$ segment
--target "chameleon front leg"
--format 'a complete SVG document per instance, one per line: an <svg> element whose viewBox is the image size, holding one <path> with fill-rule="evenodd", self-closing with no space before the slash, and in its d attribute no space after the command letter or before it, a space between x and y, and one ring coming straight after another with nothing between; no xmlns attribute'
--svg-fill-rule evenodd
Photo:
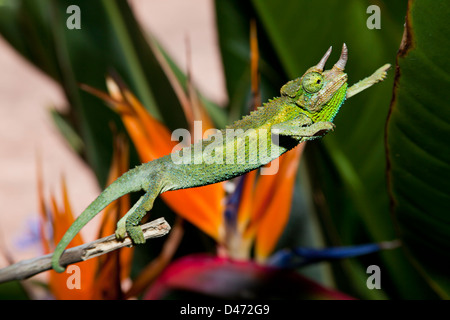
<svg viewBox="0 0 450 320"><path fill-rule="evenodd" d="M272 130L276 130L275 132L280 135L298 137L308 137L310 138L323 135L325 133L331 130L334 130L335 126L332 122L324 122L324 121L313 123L311 119L305 115L304 116L283 122L272 126Z"/></svg>
<svg viewBox="0 0 450 320"><path fill-rule="evenodd" d="M348 88L346 95L346 98L349 98L364 90L377 83L384 80L387 75L387 70L392 66L389 64L385 64L374 72L371 76L365 78Z"/></svg>

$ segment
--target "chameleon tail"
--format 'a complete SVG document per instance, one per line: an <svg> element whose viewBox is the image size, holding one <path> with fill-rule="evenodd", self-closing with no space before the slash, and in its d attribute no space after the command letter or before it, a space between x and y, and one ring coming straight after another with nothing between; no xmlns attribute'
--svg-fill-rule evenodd
<svg viewBox="0 0 450 320"><path fill-rule="evenodd" d="M60 265L60 258L68 244L70 243L75 236L85 225L110 203L115 200L128 193L138 191L142 189L142 183L144 179L141 168L138 167L127 172L120 177L104 190L81 214L68 229L56 247L52 259L52 268L58 272L64 272L65 268Z"/></svg>

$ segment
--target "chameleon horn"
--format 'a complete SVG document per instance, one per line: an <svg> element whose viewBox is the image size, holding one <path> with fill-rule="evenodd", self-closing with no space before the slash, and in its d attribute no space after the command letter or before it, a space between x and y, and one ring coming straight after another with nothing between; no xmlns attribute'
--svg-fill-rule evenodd
<svg viewBox="0 0 450 320"><path fill-rule="evenodd" d="M332 50L332 46L330 46L330 47L320 61L317 65L317 66L315 67L321 71L323 71L325 64L330 55Z"/></svg>
<svg viewBox="0 0 450 320"><path fill-rule="evenodd" d="M335 67L341 70L344 70L347 62L348 56L348 50L346 44L344 43L342 48L341 55L338 61L335 65Z"/></svg>

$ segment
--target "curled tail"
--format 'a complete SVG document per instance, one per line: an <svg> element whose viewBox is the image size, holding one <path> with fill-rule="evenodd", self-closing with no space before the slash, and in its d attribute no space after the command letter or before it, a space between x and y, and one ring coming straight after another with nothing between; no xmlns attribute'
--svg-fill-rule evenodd
<svg viewBox="0 0 450 320"><path fill-rule="evenodd" d="M110 203L115 200L128 193L141 190L145 178L144 175L145 171L141 166L127 172L120 177L104 190L81 214L68 229L56 247L52 257L52 268L58 272L64 272L65 267L61 266L59 260L65 249L79 231L93 218Z"/></svg>

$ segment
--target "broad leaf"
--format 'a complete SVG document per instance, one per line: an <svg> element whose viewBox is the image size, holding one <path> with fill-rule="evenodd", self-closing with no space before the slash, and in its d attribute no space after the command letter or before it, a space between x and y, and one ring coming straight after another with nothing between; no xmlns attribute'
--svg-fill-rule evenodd
<svg viewBox="0 0 450 320"><path fill-rule="evenodd" d="M317 202L327 237L331 245L350 245L363 242L377 242L395 239L396 233L389 212L389 203L385 176L384 130L392 90L393 72L387 80L347 101L336 118L336 131L324 138L322 143L313 142L308 145L309 167L313 180L314 193L324 198ZM399 5L385 1L380 3L380 29L369 29L366 24L369 17L367 9L372 2L355 0L342 2L324 1L288 1L281 4L277 1L252 1L283 67L290 78L301 76L306 69L316 63L331 44L334 49L328 68L337 60L343 42L349 47L349 61L346 68L350 85L367 76L384 63L394 64L403 26L406 3ZM412 297L426 297L429 290L400 250L380 254L372 263L383 265L386 277L394 284L386 288L391 296ZM364 273L367 266L353 261L342 269L347 275L339 283L345 287L349 284L363 297L373 297L358 274Z"/></svg>
<svg viewBox="0 0 450 320"><path fill-rule="evenodd" d="M450 130L450 95L448 89L450 85L450 48L449 43L450 27L447 20L450 15L450 4L445 1L410 1L405 33L398 57L398 67L396 75L396 83L387 130L388 170L393 211L404 244L418 267L427 278L433 288L444 298L450 298L449 262L450 258L450 151L448 137Z"/></svg>

